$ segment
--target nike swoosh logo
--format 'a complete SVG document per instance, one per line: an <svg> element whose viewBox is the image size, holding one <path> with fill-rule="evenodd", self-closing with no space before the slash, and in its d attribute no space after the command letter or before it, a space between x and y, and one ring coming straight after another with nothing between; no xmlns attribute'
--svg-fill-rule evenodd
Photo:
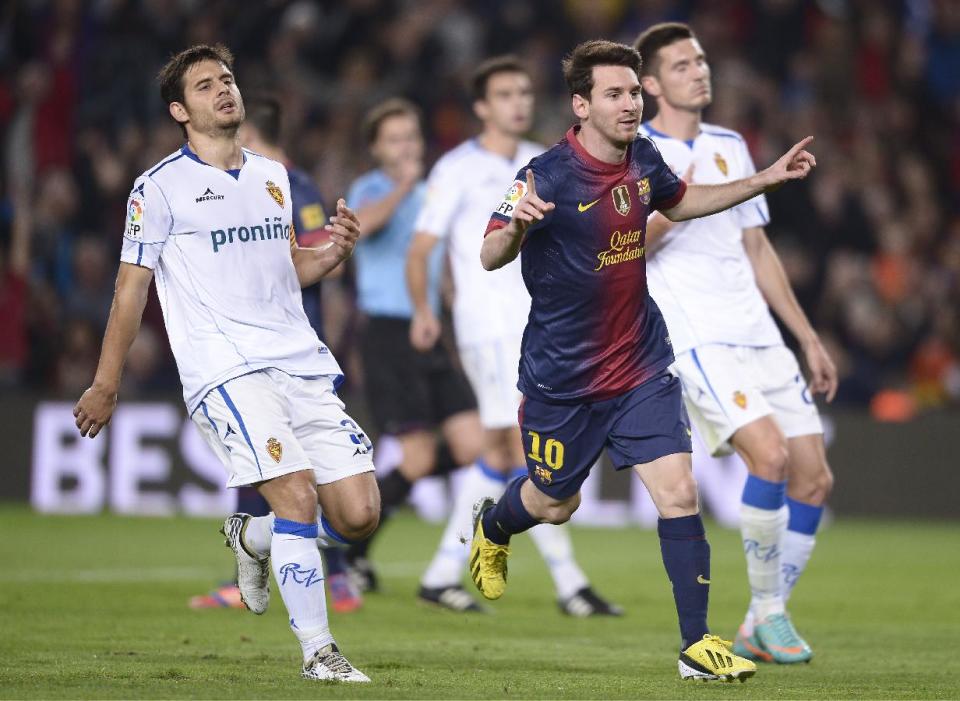
<svg viewBox="0 0 960 701"><path fill-rule="evenodd" d="M600 198L584 205L583 203L578 203L578 211L582 213L586 211L593 206L598 202Z"/></svg>
<svg viewBox="0 0 960 701"><path fill-rule="evenodd" d="M706 579L701 575L697 575L697 581L698 583L706 585L710 584L710 580Z"/></svg>

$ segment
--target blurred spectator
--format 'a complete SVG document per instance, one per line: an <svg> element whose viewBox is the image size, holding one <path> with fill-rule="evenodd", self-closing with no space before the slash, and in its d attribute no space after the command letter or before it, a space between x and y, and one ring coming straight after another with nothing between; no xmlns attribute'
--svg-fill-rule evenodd
<svg viewBox="0 0 960 701"><path fill-rule="evenodd" d="M948 0L898 2L773 0L529 0L267 0L245 3L241 13L229 2L83 2L79 0L40 0L12 4L0 47L0 121L4 151L0 206L0 324L0 375L3 383L47 389L88 383L86 352L97 345L110 301L128 188L137 174L180 146L180 133L165 113L153 77L167 55L195 41L225 41L235 51L238 80L246 93L267 89L282 98L288 119L282 145L332 199L369 166L357 126L366 108L388 96L410 97L423 109L431 159L475 131L464 80L481 58L510 49L532 65L541 108L533 136L548 143L558 138L572 120L559 69L559 59L579 41L600 36L627 41L655 21L690 21L708 49L714 75L715 101L706 118L743 132L757 162L765 164L800 137L812 132L820 167L809 181L772 194L770 234L807 311L837 352L843 376L839 401L865 406L884 389L907 393L920 409L960 403L960 4ZM154 296L148 307L136 362L143 363L127 390L150 389L156 377L172 377L172 357L156 331L159 312ZM347 367L351 365L349 332L336 350ZM17 219L25 235L13 236Z"/></svg>

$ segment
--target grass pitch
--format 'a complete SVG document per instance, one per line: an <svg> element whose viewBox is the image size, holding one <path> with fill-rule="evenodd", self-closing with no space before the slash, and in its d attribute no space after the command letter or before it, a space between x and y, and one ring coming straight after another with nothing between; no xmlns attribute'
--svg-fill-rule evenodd
<svg viewBox="0 0 960 701"><path fill-rule="evenodd" d="M269 612L261 617L233 610L191 611L185 605L190 594L202 593L229 574L233 563L213 520L37 516L18 506L0 509L0 698L606 698L958 698L960 691L957 645L960 634L960 527L954 524L918 524L839 520L821 535L812 566L797 588L791 607L797 625L816 651L810 666L765 666L746 684L680 682L675 671L678 636L671 596L654 533L637 529L573 529L578 555L598 591L627 607L624 619L574 620L559 614L548 573L526 537L516 538L508 590L493 616L462 616L415 604L416 584L441 531L404 514L390 522L374 549L385 591L368 597L361 612L331 616L332 629L348 658L373 678L373 684L351 686L301 681L299 649L287 626L283 606L275 591ZM708 526L713 552L710 623L715 632L731 637L749 597L737 533Z"/></svg>

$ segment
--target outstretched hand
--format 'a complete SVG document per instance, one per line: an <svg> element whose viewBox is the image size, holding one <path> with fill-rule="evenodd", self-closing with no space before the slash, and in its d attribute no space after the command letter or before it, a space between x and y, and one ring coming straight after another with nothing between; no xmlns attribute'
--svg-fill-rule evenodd
<svg viewBox="0 0 960 701"><path fill-rule="evenodd" d="M816 160L813 154L804 149L813 141L814 136L808 136L796 144L779 159L762 173L766 181L764 189L768 192L775 190L787 181L805 178L816 165Z"/></svg>
<svg viewBox="0 0 960 701"><path fill-rule="evenodd" d="M526 192L517 204L512 216L512 222L520 235L524 234L528 228L538 221L542 221L547 214L555 208L555 204L551 202L545 202L537 195L534 175L532 169L528 168L526 172L526 181L527 187Z"/></svg>

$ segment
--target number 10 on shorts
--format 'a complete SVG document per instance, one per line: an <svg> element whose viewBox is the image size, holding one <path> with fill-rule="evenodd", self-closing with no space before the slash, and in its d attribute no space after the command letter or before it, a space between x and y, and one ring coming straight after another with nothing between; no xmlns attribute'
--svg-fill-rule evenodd
<svg viewBox="0 0 960 701"><path fill-rule="evenodd" d="M526 431L531 439L530 451L527 453L527 457L540 464L544 464L552 470L556 471L562 468L564 460L564 447L563 443L553 438L547 438L545 442L542 441L540 434L534 431ZM543 443L543 454L541 454L541 444Z"/></svg>

